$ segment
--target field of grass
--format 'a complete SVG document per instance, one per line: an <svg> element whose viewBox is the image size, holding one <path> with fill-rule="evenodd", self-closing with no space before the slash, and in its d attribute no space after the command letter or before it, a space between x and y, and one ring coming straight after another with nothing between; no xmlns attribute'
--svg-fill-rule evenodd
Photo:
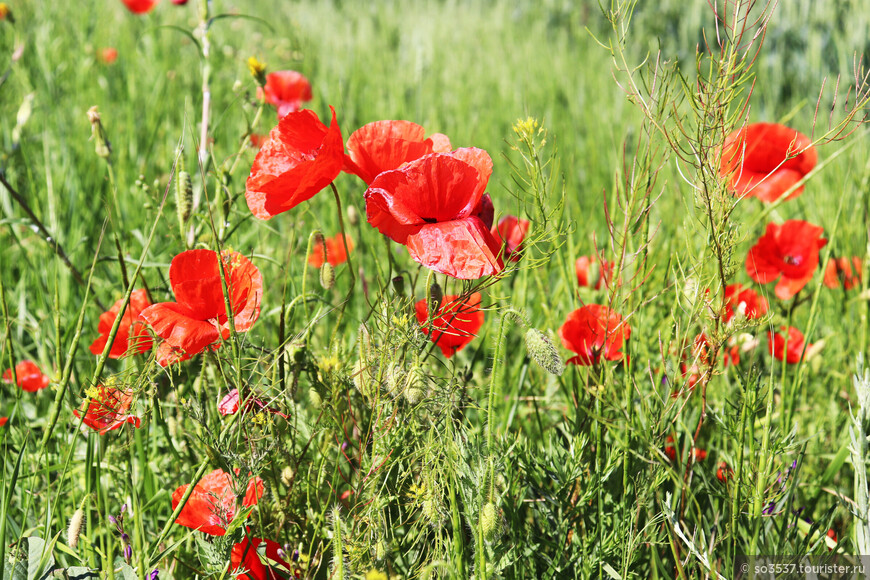
<svg viewBox="0 0 870 580"><path fill-rule="evenodd" d="M147 14L135 15L119 0L0 2L0 371L11 369L0 384L0 564L3 578L392 578L732 578L742 555L870 556L870 375L862 371L870 337L870 144L864 124L870 92L861 72L870 54L870 14L859 0L838 2L726 0L719 14L705 1L417 0L396 1L162 0ZM508 214L531 221L519 258L495 275L465 281L429 269L367 222L366 183L344 171L312 198L268 220L256 219L246 201L246 183L259 150L250 141L278 125L276 109L257 95L263 72L297 70L310 80L313 98L303 105L327 124L333 106L343 141L368 122L402 118L449 137L452 147L485 149L494 163L488 186L497 221ZM236 252L217 274L218 313L201 318L227 328L186 360L166 364L156 318L133 326L151 346L121 359L91 345L115 319L102 315L118 301L182 302L172 259L193 249ZM732 196L721 161L726 134L759 121L786 125L808 136L819 156L799 196L774 203ZM785 299L749 275L746 257L769 227L791 219L818 225L828 243L818 248L803 229L789 248L819 261L802 290ZM480 292L484 323L454 356L446 357L416 313ZM571 364L563 324L585 305L605 305L621 319L606 334L626 338L618 354L599 341L593 364ZM263 279L255 323L239 317L233 273L250 261ZM353 241L348 261L320 268L307 260L319 239L343 232ZM791 364L772 356L768 337L788 325L801 330L808 346ZM84 420L85 411L130 397L121 426L101 434ZM755 319L727 300L726 287L739 283L768 300L769 311ZM859 258L856 283L823 284L828 258ZM583 286L574 263L582 255L612 264L612 275L595 265ZM237 388L238 411L224 415L222 401ZM28 359L46 376L22 377ZM212 525L190 524L194 509ZM192 308L208 301L191 289Z"/></svg>

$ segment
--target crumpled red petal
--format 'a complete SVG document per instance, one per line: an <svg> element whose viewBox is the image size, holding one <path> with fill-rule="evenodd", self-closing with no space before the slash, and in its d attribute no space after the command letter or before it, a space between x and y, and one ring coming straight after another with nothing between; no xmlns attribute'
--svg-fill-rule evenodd
<svg viewBox="0 0 870 580"><path fill-rule="evenodd" d="M407 249L412 259L433 270L460 279L478 279L484 276L498 274L503 268L503 262L500 256L501 245L478 217L467 218L421 226L416 233L409 235L406 240Z"/></svg>
<svg viewBox="0 0 870 580"><path fill-rule="evenodd" d="M115 359L128 355L137 354L151 349L152 341L145 326L138 320L140 312L151 305L146 290L140 289L132 292L128 306L124 314L108 356ZM97 330L101 335L90 346L91 353L95 355L101 355L108 340L108 335L120 310L123 298L114 303L110 310L100 316Z"/></svg>
<svg viewBox="0 0 870 580"><path fill-rule="evenodd" d="M312 99L312 92L310 83L306 77L297 71L289 70L273 71L266 75L265 91L258 86L257 93L258 98L264 98L265 102L276 107L278 117L281 118L299 109L302 103Z"/></svg>
<svg viewBox="0 0 870 580"><path fill-rule="evenodd" d="M133 391L126 389L119 389L112 386L100 385L98 396L86 402L86 408L73 410L74 415L79 418L84 413L83 423L92 429L103 435L122 426L126 423L132 424L136 428L140 427L141 421L139 417L127 413L132 405L133 397Z"/></svg>
<svg viewBox="0 0 870 580"><path fill-rule="evenodd" d="M428 307L425 300L418 301L415 305L415 311L416 317L424 332L431 333L430 340L438 345L445 357L449 358L469 344L476 336L484 322L484 312L480 310L481 298L481 293L473 293L464 302L458 295L445 295L436 317L429 323Z"/></svg>
<svg viewBox="0 0 870 580"><path fill-rule="evenodd" d="M287 114L271 132L256 155L246 186L246 201L253 214L260 219L268 219L290 209L312 197L330 184L341 171L344 161L344 145L334 110L331 106L332 120L328 129L311 110L303 110Z"/></svg>
<svg viewBox="0 0 870 580"><path fill-rule="evenodd" d="M186 504L175 521L177 524L194 529L210 535L224 536L227 527L234 517L236 500L232 487L232 477L221 469L217 469L204 476L196 485ZM249 480L242 506L254 506L264 494L264 484L261 478L257 477ZM189 485L185 484L175 490L172 495L172 510L176 508Z"/></svg>

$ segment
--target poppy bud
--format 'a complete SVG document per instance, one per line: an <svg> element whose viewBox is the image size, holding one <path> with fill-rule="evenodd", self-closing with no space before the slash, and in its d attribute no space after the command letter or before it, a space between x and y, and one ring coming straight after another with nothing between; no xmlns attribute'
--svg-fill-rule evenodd
<svg viewBox="0 0 870 580"><path fill-rule="evenodd" d="M416 406L425 396L425 392L419 385L415 383L414 385L409 384L404 392L404 396L409 405Z"/></svg>
<svg viewBox="0 0 870 580"><path fill-rule="evenodd" d="M531 358L542 368L551 374L559 376L563 373L564 368L564 364L556 348L549 338L540 330L533 328L529 328L526 332L524 338L527 350Z"/></svg>
<svg viewBox="0 0 870 580"><path fill-rule="evenodd" d="M375 545L375 561L383 561L386 556L386 543L383 539L379 539Z"/></svg>
<svg viewBox="0 0 870 580"><path fill-rule="evenodd" d="M480 518L480 524L484 537L487 541L491 541L495 538L498 525L498 516L495 504L492 502L488 502L482 507Z"/></svg>
<svg viewBox="0 0 870 580"><path fill-rule="evenodd" d="M284 485L289 487L294 479L295 473L294 468L287 466L282 469L281 475L281 480Z"/></svg>
<svg viewBox="0 0 870 580"><path fill-rule="evenodd" d="M322 398L319 393L316 389L312 387L309 390L308 394L311 405L316 409L320 409L323 403Z"/></svg>
<svg viewBox="0 0 870 580"><path fill-rule="evenodd" d="M401 276L397 276L392 279L392 285L395 292L398 296L405 296L404 278Z"/></svg>
<svg viewBox="0 0 870 580"><path fill-rule="evenodd" d="M320 283L323 288L329 290L334 286L335 280L335 274L334 267L328 262L324 262L320 269Z"/></svg>
<svg viewBox="0 0 870 580"><path fill-rule="evenodd" d="M348 205L346 212L347 212L348 221L350 225L355 226L360 223L360 218L358 210L356 209L354 205Z"/></svg>
<svg viewBox="0 0 870 580"><path fill-rule="evenodd" d="M76 549L84 523L84 512L83 507L86 500L82 502L82 506L77 509L70 520L67 532L67 542L70 548Z"/></svg>
<svg viewBox="0 0 870 580"><path fill-rule="evenodd" d="M104 129L101 123L101 118L97 106L92 106L87 112L88 119L92 127L92 138L95 142L95 151L97 155L104 158L108 158L111 152L111 148Z"/></svg>
<svg viewBox="0 0 870 580"><path fill-rule="evenodd" d="M182 227L186 224L189 219L191 214L193 194L191 176L187 171L180 171L176 179L176 187L175 196L176 206L179 222Z"/></svg>
<svg viewBox="0 0 870 580"><path fill-rule="evenodd" d="M422 512L425 518L430 521L431 524L436 525L440 525L441 519L440 511L436 502L434 499L429 498L424 500L422 503Z"/></svg>
<svg viewBox="0 0 870 580"><path fill-rule="evenodd" d="M435 282L430 286L429 291L429 313L432 314L437 313L439 309L443 298L443 292L440 286Z"/></svg>

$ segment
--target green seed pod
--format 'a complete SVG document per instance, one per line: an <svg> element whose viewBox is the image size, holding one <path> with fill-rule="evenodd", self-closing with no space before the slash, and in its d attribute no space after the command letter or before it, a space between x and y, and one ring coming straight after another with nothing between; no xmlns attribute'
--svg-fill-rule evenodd
<svg viewBox="0 0 870 580"><path fill-rule="evenodd" d="M335 273L334 268L329 262L325 262L320 269L320 283L323 288L329 290L334 286L335 280Z"/></svg>
<svg viewBox="0 0 870 580"><path fill-rule="evenodd" d="M284 485L289 487L293 480L295 475L295 472L293 468L289 466L283 468L281 475L281 480Z"/></svg>
<svg viewBox="0 0 870 580"><path fill-rule="evenodd" d="M482 508L480 516L480 524L484 537L487 541L491 541L495 538L498 527L498 515L496 507L494 503L488 502Z"/></svg>
<svg viewBox="0 0 870 580"><path fill-rule="evenodd" d="M182 227L186 224L190 217L192 208L193 191L191 177L187 171L180 171L176 179L176 184L175 197L177 213L179 222Z"/></svg>
<svg viewBox="0 0 870 580"><path fill-rule="evenodd" d="M527 350L531 358L546 371L557 376L562 374L564 370L564 364L556 348L547 336L539 330L534 328L529 328L525 333L524 338Z"/></svg>

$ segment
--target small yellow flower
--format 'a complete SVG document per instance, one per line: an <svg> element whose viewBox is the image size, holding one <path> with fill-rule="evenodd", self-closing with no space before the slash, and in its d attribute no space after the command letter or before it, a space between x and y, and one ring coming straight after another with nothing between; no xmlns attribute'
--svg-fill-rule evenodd
<svg viewBox="0 0 870 580"><path fill-rule="evenodd" d="M256 77L264 72L266 68L266 64L258 60L255 56L250 56L247 61L247 64L252 76Z"/></svg>
<svg viewBox="0 0 870 580"><path fill-rule="evenodd" d="M0 20L5 20L10 15L11 11L6 3L0 2ZM13 21L11 17L8 20Z"/></svg>
<svg viewBox="0 0 870 580"><path fill-rule="evenodd" d="M388 576L384 573L375 569L372 569L367 572L366 571L365 580L388 580Z"/></svg>

